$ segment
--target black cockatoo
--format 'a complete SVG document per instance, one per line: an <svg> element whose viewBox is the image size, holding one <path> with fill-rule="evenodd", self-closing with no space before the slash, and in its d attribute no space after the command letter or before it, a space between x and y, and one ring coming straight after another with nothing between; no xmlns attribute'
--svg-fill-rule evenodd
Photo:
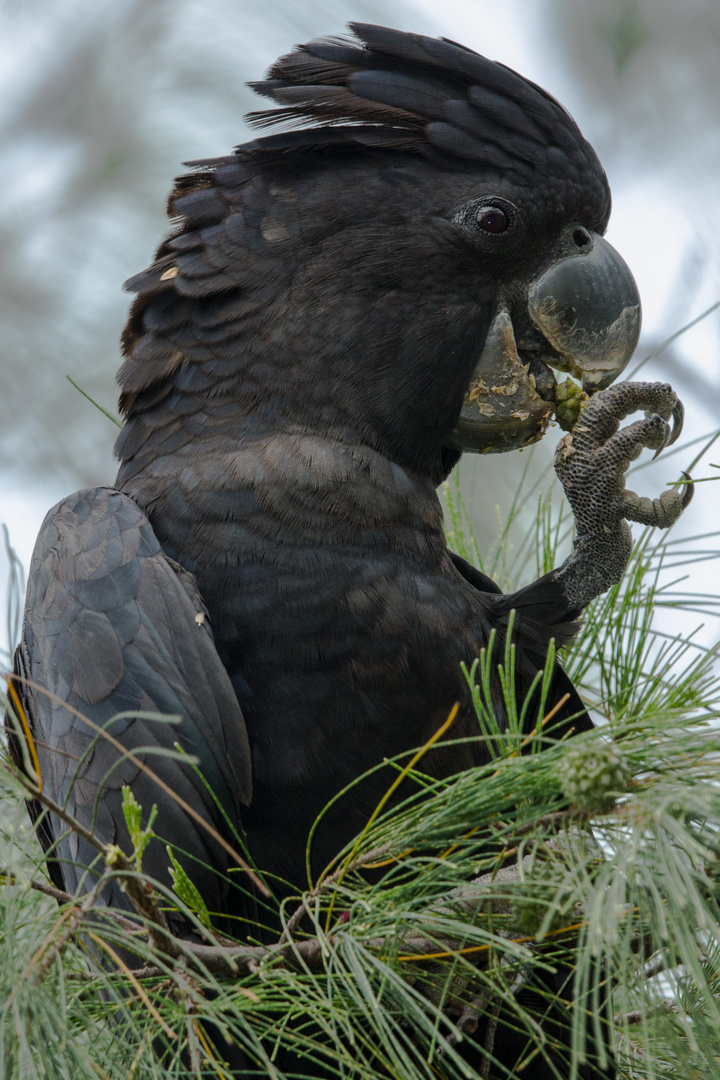
<svg viewBox="0 0 720 1080"><path fill-rule="evenodd" d="M549 640L568 642L584 605L622 577L631 545L628 519L667 527L680 515L684 499L674 490L651 502L624 490L624 472L643 447L659 450L680 433L682 407L667 384L611 385L636 347L640 316L636 287L623 260L602 237L611 208L607 180L595 154L565 110L549 94L511 70L454 43L357 23L353 41L315 40L280 59L255 89L279 106L252 116L259 126L290 121L302 128L249 141L227 157L199 162L177 181L168 205L175 225L151 267L126 283L136 297L123 339L120 403L126 421L115 450L121 463L115 487L82 491L60 502L45 519L33 559L15 685L32 728L44 787L104 841L126 842L119 788L129 783L145 808L158 803L157 832L190 854L185 866L214 913L244 914L244 892L227 886L230 856L128 760L112 769L117 753L82 716L107 727L126 748L181 744L197 761L217 800L182 758L147 757L155 772L230 841L227 820L245 832L250 855L280 891L306 887L305 849L311 825L331 797L379 762L426 743L459 701L456 745L426 755L423 770L444 777L484 760L461 661L472 662L495 628L499 659L513 608L520 700L543 665ZM539 440L556 408L555 369L571 373L591 396L555 461L578 526L572 555L560 568L511 596L447 549L437 489L465 450L505 451ZM378 770L327 813L312 845L312 873L318 875L365 823L389 782ZM53 850L52 875L72 892L93 855L50 814L40 836ZM571 694L557 718L561 731L590 726L577 695L558 664L548 704ZM150 874L167 881L166 851L151 843L143 863ZM147 709L183 717L178 728L132 718ZM618 432L619 421L639 409L646 417Z"/></svg>

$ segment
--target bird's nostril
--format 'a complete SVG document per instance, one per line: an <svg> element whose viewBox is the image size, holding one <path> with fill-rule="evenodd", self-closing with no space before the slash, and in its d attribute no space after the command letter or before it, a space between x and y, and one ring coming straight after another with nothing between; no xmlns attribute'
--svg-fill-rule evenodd
<svg viewBox="0 0 720 1080"><path fill-rule="evenodd" d="M589 234L585 229L578 228L573 231L573 241L578 248L584 248L591 244L591 238Z"/></svg>

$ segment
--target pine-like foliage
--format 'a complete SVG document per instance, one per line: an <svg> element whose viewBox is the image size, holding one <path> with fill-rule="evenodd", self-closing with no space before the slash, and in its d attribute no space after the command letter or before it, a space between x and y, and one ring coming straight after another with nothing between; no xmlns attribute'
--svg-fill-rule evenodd
<svg viewBox="0 0 720 1080"><path fill-rule="evenodd" d="M307 891L280 911L285 930L274 946L248 942L249 926L238 927L239 945L213 934L206 909L171 851L176 892L148 891L141 871L151 809L125 801L135 852L98 851L103 881L118 876L125 881L132 914L105 914L95 901L100 890L56 902L21 801L26 792L4 758L0 852L0 1076L25 1080L226 1076L224 1040L242 1045L260 1076L281 1077L279 1051L295 1049L298 1076L333 1075L349 1080L443 1080L502 1075L492 1061L497 1020L511 1021L524 1040L524 1077L550 1048L546 1031L523 1007L523 991L541 972L562 971L569 1061L561 1080L572 1080L605 1025L611 1029L621 1077L631 1080L717 1078L720 1055L720 784L717 723L720 712L720 685L714 652L667 632L667 611L697 603L679 592L683 566L708 548L708 537L680 541L648 532L641 538L625 581L592 606L565 664L601 725L596 732L552 744L552 708L545 695L529 736L523 735L523 703L512 701L512 646L501 656L482 654L466 673L477 704L479 738L487 743L492 763L441 782L423 775L423 748L394 763L397 779L360 836ZM564 526L542 501L531 539L542 571L554 563ZM490 664L501 664L512 723L500 732L486 690ZM197 927L195 943L176 942L162 927L162 908L178 906ZM452 545L473 559L457 491L447 491ZM510 575L505 558L516 523L502 526L493 572ZM480 1064L468 1065L463 1053L470 1039L480 1048ZM450 719L436 739L452 738ZM719 602L704 596L706 611Z"/></svg>

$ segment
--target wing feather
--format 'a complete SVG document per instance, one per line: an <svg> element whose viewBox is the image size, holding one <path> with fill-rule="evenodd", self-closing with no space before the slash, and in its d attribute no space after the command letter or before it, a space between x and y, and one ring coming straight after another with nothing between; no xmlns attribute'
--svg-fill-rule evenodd
<svg viewBox="0 0 720 1080"><path fill-rule="evenodd" d="M212 828L231 840L225 817L241 831L240 812L251 796L250 752L244 721L232 685L216 651L206 610L192 576L165 556L146 517L128 496L106 487L81 491L61 501L45 518L33 556L28 592L24 636L16 655L14 680L35 739L44 789L104 842L130 846L122 812L122 785L129 784L147 814L155 802L159 810L155 828L159 837L180 838L188 858L186 868L213 911L233 911L225 879L229 855L127 756L96 731L101 727L139 757L180 797L192 805ZM52 814L44 818L39 833L45 850L54 849L53 880L72 893L97 853L81 846ZM144 869L169 884L165 848L154 840L144 856ZM196 760L212 795L191 764L167 755L177 743ZM173 724L132 714L150 712L176 715L180 721ZM22 761L16 732L11 739L18 764ZM40 806L31 809L35 820L40 816Z"/></svg>

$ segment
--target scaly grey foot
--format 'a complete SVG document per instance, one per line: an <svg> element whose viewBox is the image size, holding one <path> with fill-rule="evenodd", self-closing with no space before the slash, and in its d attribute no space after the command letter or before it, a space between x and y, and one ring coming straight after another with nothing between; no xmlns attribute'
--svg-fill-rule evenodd
<svg viewBox="0 0 720 1080"><path fill-rule="evenodd" d="M684 410L671 386L663 383L624 383L617 384L595 394L586 405L573 431L559 442L555 457L555 469L575 516L576 536L572 553L556 573L572 606L580 611L593 599L621 580L631 555L632 537L628 521L665 528L674 524L691 500L694 488L689 478L682 491L674 487L653 500L625 489L625 474L630 464L645 448L654 449L657 455L678 438L682 429ZM642 410L646 417L619 430L620 422L629 415Z"/></svg>

